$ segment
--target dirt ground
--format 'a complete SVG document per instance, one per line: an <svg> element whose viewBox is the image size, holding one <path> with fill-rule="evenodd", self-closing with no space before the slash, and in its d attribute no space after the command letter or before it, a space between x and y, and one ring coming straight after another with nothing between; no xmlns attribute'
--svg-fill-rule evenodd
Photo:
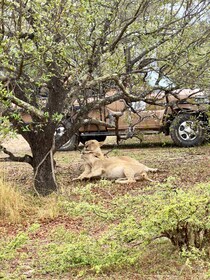
<svg viewBox="0 0 210 280"><path fill-rule="evenodd" d="M147 136L142 143L139 143L134 139L123 142L118 148L116 145L113 137L106 140L102 150L110 156L124 155L133 157L149 167L158 168L158 172L150 175L151 178L160 182L164 182L169 177L174 177L176 180L176 185L184 188L199 183L210 181L210 146L208 143L200 147L186 148L175 147L170 138L163 136ZM80 152L83 146L79 146L79 151L59 152L55 153L56 167L56 173L59 183L66 187L73 184L72 179L77 176L82 172L82 162L80 158ZM30 189L33 176L31 167L25 163L21 163L5 161L3 160L8 157L2 152L0 152L0 169L8 179L21 184ZM10 139L6 139L3 144L7 149L16 155L30 154L30 149L28 144L20 135L16 138ZM148 182L141 181L129 186L117 186L115 190L125 193L127 188L141 188L147 185Z"/></svg>
<svg viewBox="0 0 210 280"><path fill-rule="evenodd" d="M149 167L158 168L158 172L150 175L152 179L162 183L166 182L169 178L173 178L174 188L180 188L185 189L192 188L198 184L210 182L210 143L199 147L187 148L181 148L174 146L170 139L160 136L148 136L143 143L139 143L134 139L128 141L124 143L119 147L115 146L114 139L107 139L103 148L103 152L107 153L111 156L124 155L133 157ZM78 189L78 183L71 180L82 172L82 162L80 158L80 151L82 147L81 145L78 151L64 152L58 152L55 154L56 166L56 177L64 195L70 200L77 200L75 189ZM84 224L83 219L66 216L58 216L54 218L39 220L40 228L31 239L41 242L48 242L49 234L59 226L65 227L66 231L80 232L88 229L93 236L98 236L104 230L103 225L97 224ZM6 161L7 156L1 150L0 155L0 175L7 181L19 187L24 193L28 194L33 188L33 174L32 169L28 164ZM128 194L137 195L141 194L148 186L152 186L153 182L141 181L130 184L114 184L109 188L104 188L95 180L91 189L92 195L96 195L105 205L114 198L119 196ZM24 139L19 136L17 138L11 139L6 139L3 144L6 148L17 156L21 156L25 154L30 154L30 148ZM17 271L18 265L20 266L20 262L17 258L9 262L11 276L15 273L22 273L26 269L26 278L37 279L72 279L69 274L65 277L61 278L57 276L39 276L32 278L30 273L33 269L29 259L26 260L28 268ZM34 220L30 221L28 220L23 223L16 225L0 223L0 236L15 236L19 231L25 231L30 224L34 223ZM132 271L128 271L125 278L123 278L123 272L118 274L110 274L110 277L96 277L87 279L137 279L140 280L152 279L173 279L171 277L152 276L144 278L139 276ZM187 277L185 273L185 277L180 277L174 276L174 279L192 280L194 279L203 280L203 276L194 278L195 274ZM154 273L158 274L159 267L154 258ZM86 187L88 182L83 182L79 185L81 190ZM143 265L147 274L148 267L148 260ZM25 250L32 254L31 248L24 247ZM164 264L168 260L162 260L161 269L163 269ZM178 273L180 264L174 264L178 266L176 274ZM24 278L15 278L18 279L26 279Z"/></svg>
<svg viewBox="0 0 210 280"><path fill-rule="evenodd" d="M28 153L30 152L30 148L28 144L24 138L20 135L18 135L13 138L7 138L3 141L2 145L7 149L13 153Z"/></svg>

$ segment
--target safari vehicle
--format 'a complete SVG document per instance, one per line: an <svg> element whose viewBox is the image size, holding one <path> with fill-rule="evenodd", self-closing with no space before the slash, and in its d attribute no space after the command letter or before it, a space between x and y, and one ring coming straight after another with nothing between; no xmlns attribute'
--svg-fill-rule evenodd
<svg viewBox="0 0 210 280"><path fill-rule="evenodd" d="M77 134L61 147L61 150L72 150L76 148L79 142L84 143L88 140L93 139L100 141L104 141L107 136L116 136L117 142L118 144L121 139L126 139L136 137L141 139L144 134L164 133L166 135L170 135L174 143L179 146L186 147L190 147L199 145L203 143L209 130L208 113L207 115L209 100L207 94L206 94L197 90L184 89L166 93L160 92L153 92L149 97L151 101L155 101L156 105L152 105L154 102L146 103L142 101L133 102L129 103L124 100L119 100L99 109L92 111L89 116L95 119L102 121L108 125L87 124L81 127ZM57 136L62 135L65 128L61 127L57 129ZM115 90L110 90L107 94L114 94Z"/></svg>

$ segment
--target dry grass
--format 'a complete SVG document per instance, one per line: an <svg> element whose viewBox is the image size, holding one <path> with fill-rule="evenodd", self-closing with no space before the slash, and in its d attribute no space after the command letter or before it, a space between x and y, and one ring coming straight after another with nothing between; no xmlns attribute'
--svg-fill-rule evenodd
<svg viewBox="0 0 210 280"><path fill-rule="evenodd" d="M27 203L25 197L20 193L21 192L12 186L12 185L1 179L0 180L0 216L1 220L14 223L17 223L21 221L23 217L23 213L26 211L27 207Z"/></svg>
<svg viewBox="0 0 210 280"><path fill-rule="evenodd" d="M40 206L38 205L37 204L36 215L39 220L51 219L49 220L55 219L61 215L62 215L62 210L59 203L58 202L58 196L54 194L48 197L39 198L39 202ZM37 199L36 200L37 202Z"/></svg>
<svg viewBox="0 0 210 280"><path fill-rule="evenodd" d="M56 218L62 214L61 208L58 202L58 196L54 194L50 196L46 197L34 197L30 194L24 192L23 194L20 190L20 187L15 184L15 182L9 182L1 178L0 181L0 219L5 225L6 223L13 224L17 224L27 220L30 224L30 221L39 220L52 219ZM6 177L5 175L1 177Z"/></svg>

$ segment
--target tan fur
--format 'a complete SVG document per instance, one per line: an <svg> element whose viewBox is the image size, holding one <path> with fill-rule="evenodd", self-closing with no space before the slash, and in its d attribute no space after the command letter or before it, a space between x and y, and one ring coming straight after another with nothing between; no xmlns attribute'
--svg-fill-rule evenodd
<svg viewBox="0 0 210 280"><path fill-rule="evenodd" d="M105 157L101 150L101 146L105 143L103 142L99 142L96 140L88 140L90 141L86 141L85 143L83 152L87 153L88 152L94 152L94 153L98 158L102 159L106 158ZM139 162L137 160L127 156L118 156L117 158L119 158L128 162L132 162L138 164ZM115 158L115 157L111 157L114 158Z"/></svg>
<svg viewBox="0 0 210 280"><path fill-rule="evenodd" d="M84 152L91 151L89 152L94 152L98 157L102 159L104 158L104 154L102 152L100 147L105 143L103 142L99 142L96 140L88 140L90 141L86 141L84 147Z"/></svg>
<svg viewBox="0 0 210 280"><path fill-rule="evenodd" d="M125 183L131 183L135 182L140 179L145 179L149 181L154 181L147 177L147 172L150 171L156 172L157 169L150 168L144 165L133 159L128 162L129 157L126 157L126 160L119 157L115 157L105 158L101 159L96 153L89 151L83 151L82 158L85 162L85 171L78 177L73 180L79 180L88 179L96 177L104 178L109 179L114 179L118 183L124 184Z"/></svg>
<svg viewBox="0 0 210 280"><path fill-rule="evenodd" d="M84 146L83 153L83 154L85 153L94 152L97 157L101 159L103 159L105 158L103 153L102 152L100 147L102 146L104 142L99 142L96 140L88 140L90 141L86 141ZM86 161L85 161L83 165L84 165L84 172L77 178L72 179L74 180L81 179L81 180L87 176L91 173L92 166L91 166L90 162Z"/></svg>

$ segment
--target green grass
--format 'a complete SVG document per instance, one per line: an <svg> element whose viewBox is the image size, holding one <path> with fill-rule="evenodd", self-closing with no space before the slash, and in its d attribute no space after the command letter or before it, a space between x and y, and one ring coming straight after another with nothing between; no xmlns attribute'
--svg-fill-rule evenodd
<svg viewBox="0 0 210 280"><path fill-rule="evenodd" d="M97 280L130 279L134 280L173 279L185 280L192 279L205 280L210 276L209 257L210 253L208 239L198 248L194 247L192 240L188 249L185 243L181 248L161 233L170 233L172 237L177 234L182 235L185 230L193 236L192 232L203 235L205 230L210 230L208 201L210 188L209 168L210 160L209 145L200 147L187 149L161 147L131 147L112 151L110 155L129 155L152 167L160 168L159 174L150 174L161 182L157 184L141 181L135 184L125 185L117 185L109 181L103 180L99 181L71 182L76 173L80 173L79 152L63 152L56 154L57 167L56 174L61 190L60 194L55 194L44 198L32 197L29 187L31 183L28 179L31 175L31 169L25 169L24 165L11 164L3 167L5 180L0 185L1 199L0 212L1 219L0 226L0 277L5 280L16 279L20 280L29 278L38 280L45 279L83 279ZM19 170L17 179L12 178L12 183L6 183L14 168ZM106 146L104 152L108 151L112 147ZM8 214L10 208L13 215Z"/></svg>

